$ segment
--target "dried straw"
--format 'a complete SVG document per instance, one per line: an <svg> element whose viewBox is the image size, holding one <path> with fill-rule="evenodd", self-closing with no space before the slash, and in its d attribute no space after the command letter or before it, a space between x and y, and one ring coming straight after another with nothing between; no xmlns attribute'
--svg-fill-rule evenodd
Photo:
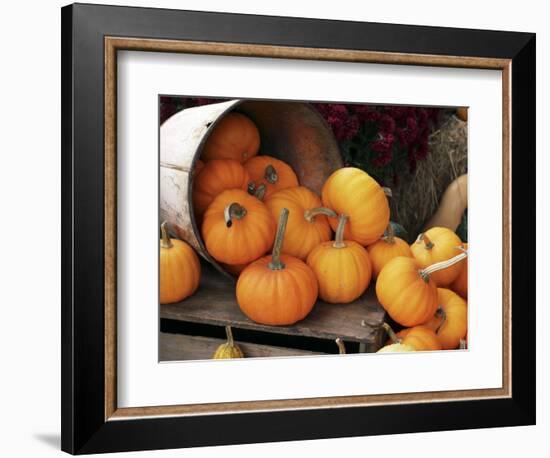
<svg viewBox="0 0 550 458"><path fill-rule="evenodd" d="M455 178L467 172L467 123L456 117L454 111L444 112L440 128L432 133L429 140L429 154L427 159L418 162L416 170L410 176L403 176L398 186L392 189L393 195L391 202L393 220L403 225L408 232L410 241L414 240L425 224L438 208L440 198L447 187Z"/></svg>

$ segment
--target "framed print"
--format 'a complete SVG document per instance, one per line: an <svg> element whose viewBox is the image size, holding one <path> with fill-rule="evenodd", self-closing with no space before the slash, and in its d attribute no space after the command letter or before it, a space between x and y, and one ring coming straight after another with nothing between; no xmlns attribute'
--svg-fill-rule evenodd
<svg viewBox="0 0 550 458"><path fill-rule="evenodd" d="M535 34L475 30L76 4L62 8L62 449L76 454L535 424Z"/></svg>

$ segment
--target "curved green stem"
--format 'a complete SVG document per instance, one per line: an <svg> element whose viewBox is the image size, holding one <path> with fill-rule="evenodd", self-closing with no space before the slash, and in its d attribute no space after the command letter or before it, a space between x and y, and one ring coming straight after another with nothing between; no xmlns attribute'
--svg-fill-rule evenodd
<svg viewBox="0 0 550 458"><path fill-rule="evenodd" d="M258 186L253 194L258 199L263 201L264 198L267 190L267 188L265 184L260 184L260 186Z"/></svg>
<svg viewBox="0 0 550 458"><path fill-rule="evenodd" d="M384 239L386 243L393 244L395 243L395 232L393 228L393 225L389 222L385 232L387 234L382 238Z"/></svg>
<svg viewBox="0 0 550 458"><path fill-rule="evenodd" d="M420 270L419 272L424 281L429 282L429 275L440 270L443 270L456 264L461 261L467 257L467 250L463 250L465 251L456 256L445 261L442 261L431 265L425 268Z"/></svg>
<svg viewBox="0 0 550 458"><path fill-rule="evenodd" d="M234 346L234 341L231 326L227 325L225 326L225 330L227 338L227 342L230 347Z"/></svg>
<svg viewBox="0 0 550 458"><path fill-rule="evenodd" d="M343 214L339 215L339 220L335 235L335 238L333 243L333 247L336 248L342 248L346 247L346 245L344 241L344 234L345 226L348 220L347 216Z"/></svg>
<svg viewBox="0 0 550 458"><path fill-rule="evenodd" d="M339 350L339 354L346 354L346 350L345 345L341 338L339 336L335 341L337 345Z"/></svg>
<svg viewBox="0 0 550 458"><path fill-rule="evenodd" d="M433 248L434 244L426 234L427 233L421 233L417 239L417 241L423 241L426 249L430 250Z"/></svg>
<svg viewBox="0 0 550 458"><path fill-rule="evenodd" d="M272 253L272 259L268 266L271 270L281 270L285 268L285 264L280 260L282 246L283 244L285 231L289 213L289 209L283 208L280 214L275 240Z"/></svg>
<svg viewBox="0 0 550 458"><path fill-rule="evenodd" d="M392 342L393 343L401 343L402 340L398 337L391 327L391 326L385 322L381 324L383 328Z"/></svg>
<svg viewBox="0 0 550 458"><path fill-rule="evenodd" d="M227 205L224 210L224 219L227 227L230 228L232 225L234 219L239 220L243 218L247 213L246 209L237 202L232 203Z"/></svg>
<svg viewBox="0 0 550 458"><path fill-rule="evenodd" d="M161 232L162 240L161 247L164 248L171 248L174 246L173 245L170 238L168 234L167 226L167 222L165 220L161 225Z"/></svg>
<svg viewBox="0 0 550 458"><path fill-rule="evenodd" d="M436 334L438 334L445 323L447 318L445 310L440 306L437 310L435 316L436 318L440 318L442 320L441 321L435 331Z"/></svg>
<svg viewBox="0 0 550 458"><path fill-rule="evenodd" d="M335 218L338 216L337 213L330 209L325 207L315 207L317 208L308 209L304 211L304 217L308 222L312 223L314 220L315 216L320 215L324 215L328 217L332 217Z"/></svg>
<svg viewBox="0 0 550 458"><path fill-rule="evenodd" d="M273 184L277 183L278 179L278 175L276 169L270 164L265 168L265 172L264 177L267 182L271 184Z"/></svg>

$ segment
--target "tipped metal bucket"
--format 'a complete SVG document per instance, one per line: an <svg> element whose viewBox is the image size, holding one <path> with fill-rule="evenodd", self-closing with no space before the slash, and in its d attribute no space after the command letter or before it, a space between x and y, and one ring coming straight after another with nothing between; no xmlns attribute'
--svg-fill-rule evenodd
<svg viewBox="0 0 550 458"><path fill-rule="evenodd" d="M207 252L194 216L192 199L193 173L196 162L200 157L206 140L216 123L231 111L238 111L248 116L258 127L261 139L259 154L268 155L281 159L293 168L301 185L308 187L319 195L326 179L335 170L343 166L337 143L330 128L321 116L310 104L294 102L258 101L233 100L225 102L186 109L177 113L165 121L160 128L160 201L161 219L167 221L177 236L190 244L222 273L229 275Z"/></svg>

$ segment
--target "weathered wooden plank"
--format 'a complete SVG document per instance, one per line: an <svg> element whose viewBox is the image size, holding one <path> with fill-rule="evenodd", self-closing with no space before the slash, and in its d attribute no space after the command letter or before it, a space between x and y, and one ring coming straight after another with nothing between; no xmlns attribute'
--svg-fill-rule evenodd
<svg viewBox="0 0 550 458"><path fill-rule="evenodd" d="M222 326L228 324L235 327L273 333L313 337L325 339L334 339L339 337L346 341L362 342L367 344L368 351L374 351L381 341L380 337L382 332L379 326L384 320L385 312L376 299L373 283L361 298L349 304L329 304L319 300L310 315L300 322L290 326L267 326L256 323L248 319L239 309L235 296L235 283L217 272L211 267L204 264L200 287L194 295L179 303L174 304L162 305L160 313L161 318ZM363 319L374 326L364 327L360 324Z"/></svg>
<svg viewBox="0 0 550 458"><path fill-rule="evenodd" d="M159 357L161 361L178 361L187 360L210 359L219 345L225 342L225 340L215 338L164 333L160 333L159 352ZM323 353L318 353L302 350L240 342L236 342L247 358L258 357L271 357L304 356L320 355Z"/></svg>

